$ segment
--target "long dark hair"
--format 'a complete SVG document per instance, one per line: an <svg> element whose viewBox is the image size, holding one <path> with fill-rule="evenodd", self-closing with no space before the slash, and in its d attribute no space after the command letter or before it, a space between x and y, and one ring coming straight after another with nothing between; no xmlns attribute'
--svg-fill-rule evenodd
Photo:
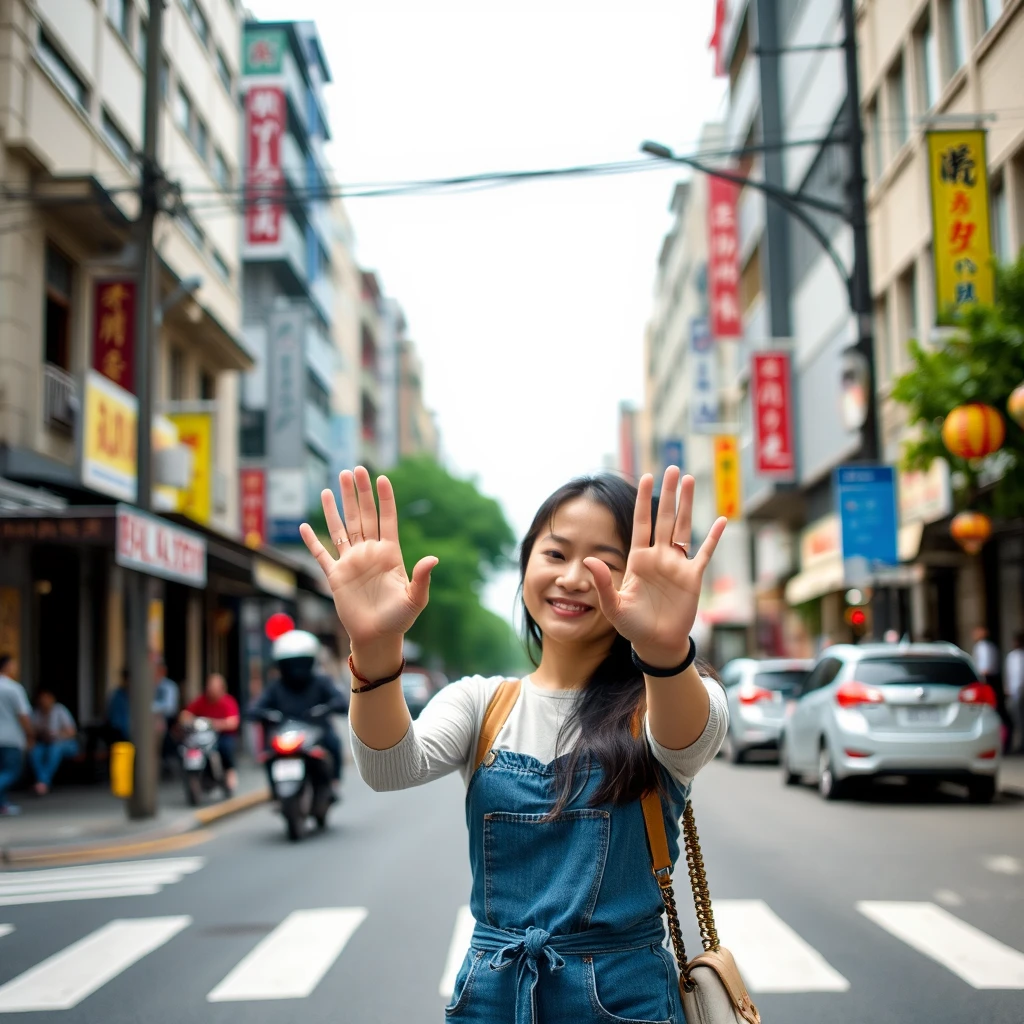
<svg viewBox="0 0 1024 1024"><path fill-rule="evenodd" d="M568 736L578 730L577 738L558 760L555 804L549 815L558 815L571 800L582 763L593 757L601 767L603 776L591 802L621 805L635 801L645 793L661 786L660 771L643 734L634 735L634 724L646 708L645 681L632 662L630 643L616 632L608 654L591 675L572 711L561 727L555 753L561 755ZM520 548L520 596L524 617L525 643L532 662L537 666L543 643L542 632L523 601L523 583L533 547L543 530L550 530L553 517L564 504L581 497L606 507L613 516L618 536L628 553L637 491L633 485L615 475L605 474L577 478L559 488L540 506ZM652 524L657 513L657 499L653 501ZM707 675L707 667L700 663L698 670Z"/></svg>

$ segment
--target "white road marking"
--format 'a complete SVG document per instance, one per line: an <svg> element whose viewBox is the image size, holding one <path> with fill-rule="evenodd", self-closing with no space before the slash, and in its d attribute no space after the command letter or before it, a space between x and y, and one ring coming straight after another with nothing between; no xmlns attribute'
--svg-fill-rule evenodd
<svg viewBox="0 0 1024 1024"><path fill-rule="evenodd" d="M439 993L446 1000L450 1000L454 991L456 978L468 950L475 925L475 920L468 906L461 906L457 913L444 971L439 986Z"/></svg>
<svg viewBox="0 0 1024 1024"><path fill-rule="evenodd" d="M857 904L858 910L893 935L913 948L941 964L977 989L1024 989L1024 954L1006 945L933 904L925 902L864 901Z"/></svg>
<svg viewBox="0 0 1024 1024"><path fill-rule="evenodd" d="M310 994L340 954L353 934L368 915L366 908L319 908L292 912L278 927L255 946L207 996L209 1002L303 998Z"/></svg>
<svg viewBox="0 0 1024 1024"><path fill-rule="evenodd" d="M14 926L9 924L0 924L0 938L14 931Z"/></svg>
<svg viewBox="0 0 1024 1024"><path fill-rule="evenodd" d="M191 922L187 915L143 919L115 920L47 959L0 987L0 1013L70 1009L139 960L168 941Z"/></svg>
<svg viewBox="0 0 1024 1024"><path fill-rule="evenodd" d="M954 891L946 889L939 889L934 893L934 897L937 902L949 906L961 906L965 903L964 898Z"/></svg>
<svg viewBox="0 0 1024 1024"><path fill-rule="evenodd" d="M118 897L151 895L161 891L162 885L149 885L147 886L114 886L106 888L52 892L0 897L0 906L20 905Z"/></svg>
<svg viewBox="0 0 1024 1024"><path fill-rule="evenodd" d="M1021 860L1013 856L1007 855L997 855L984 858L983 863L986 868L995 873L999 873L1009 875L1016 875L1024 872L1024 865Z"/></svg>
<svg viewBox="0 0 1024 1024"><path fill-rule="evenodd" d="M756 993L840 992L849 990L849 982L761 900L715 900L714 915L723 943L733 954L750 991Z"/></svg>

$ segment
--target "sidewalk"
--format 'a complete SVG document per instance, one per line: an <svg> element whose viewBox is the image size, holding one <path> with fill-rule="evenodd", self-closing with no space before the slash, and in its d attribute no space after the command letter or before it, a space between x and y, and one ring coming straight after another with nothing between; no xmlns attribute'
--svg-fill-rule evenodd
<svg viewBox="0 0 1024 1024"><path fill-rule="evenodd" d="M1024 797L1024 753L1017 753L1003 759L999 772L999 788L1001 792L1008 793L1020 797Z"/></svg>
<svg viewBox="0 0 1024 1024"><path fill-rule="evenodd" d="M182 781L178 778L159 784L157 817L141 821L129 819L122 799L113 796L106 784L59 787L44 798L36 797L31 791L11 793L22 809L21 816L0 820L0 867L27 865L56 859L87 858L107 851L109 856L131 855L131 848L185 835L219 819L265 802L269 796L264 769L254 764L242 762L239 766L239 785L235 796L229 800L212 800L194 809L187 805Z"/></svg>

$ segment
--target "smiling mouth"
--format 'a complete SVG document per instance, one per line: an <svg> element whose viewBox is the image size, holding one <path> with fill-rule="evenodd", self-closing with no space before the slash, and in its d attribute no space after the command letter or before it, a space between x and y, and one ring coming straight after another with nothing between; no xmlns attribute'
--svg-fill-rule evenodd
<svg viewBox="0 0 1024 1024"><path fill-rule="evenodd" d="M548 599L547 602L554 610L559 615L570 617L576 617L581 616L592 610L592 606L576 602L568 601L557 599Z"/></svg>

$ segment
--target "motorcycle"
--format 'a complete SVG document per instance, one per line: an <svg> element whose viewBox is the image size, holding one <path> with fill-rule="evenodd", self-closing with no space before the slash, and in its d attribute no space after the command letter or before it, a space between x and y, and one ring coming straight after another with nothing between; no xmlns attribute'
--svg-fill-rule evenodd
<svg viewBox="0 0 1024 1024"><path fill-rule="evenodd" d="M296 842L306 834L309 818L313 819L320 830L326 827L328 810L335 801L332 783L334 765L332 755L321 743L327 725L285 717L279 711L267 709L258 715L270 726L269 742L264 756L273 795L285 820L288 838ZM310 718L325 717L331 710L325 705L319 705L310 710Z"/></svg>
<svg viewBox="0 0 1024 1024"><path fill-rule="evenodd" d="M195 718L188 728L179 746L186 800L191 807L201 804L204 795L219 787L227 798L232 794L226 785L224 768L217 746L218 735L206 718Z"/></svg>

